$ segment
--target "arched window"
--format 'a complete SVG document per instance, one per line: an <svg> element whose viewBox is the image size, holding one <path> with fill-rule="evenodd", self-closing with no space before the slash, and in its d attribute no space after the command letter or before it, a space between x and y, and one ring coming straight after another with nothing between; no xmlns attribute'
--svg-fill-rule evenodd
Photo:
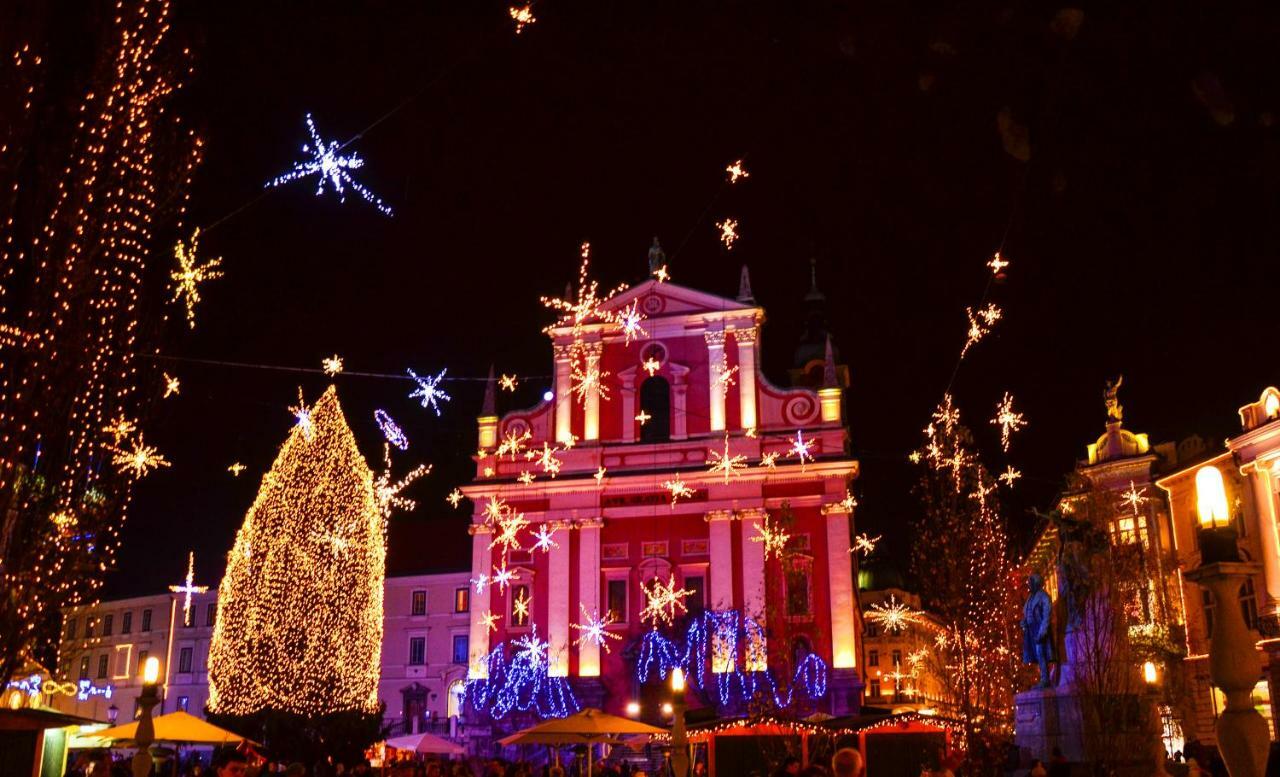
<svg viewBox="0 0 1280 777"><path fill-rule="evenodd" d="M447 700L447 713L448 717L456 717L461 713L463 698L465 694L465 683L460 679L453 681L449 686Z"/></svg>
<svg viewBox="0 0 1280 777"><path fill-rule="evenodd" d="M645 443L670 440L670 387L668 381L660 376L653 376L646 379L640 386L640 409L648 418L640 429L640 440Z"/></svg>

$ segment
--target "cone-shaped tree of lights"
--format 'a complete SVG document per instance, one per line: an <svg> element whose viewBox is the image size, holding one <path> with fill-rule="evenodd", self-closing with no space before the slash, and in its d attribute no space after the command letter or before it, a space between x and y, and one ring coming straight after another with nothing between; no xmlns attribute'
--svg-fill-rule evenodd
<svg viewBox="0 0 1280 777"><path fill-rule="evenodd" d="M376 496L372 473L361 455L332 385L309 412L304 408L262 483L237 535L219 591L217 617L209 654L210 712L243 716L265 710L281 710L309 715L346 711L376 712L382 634L385 561L385 521Z"/></svg>

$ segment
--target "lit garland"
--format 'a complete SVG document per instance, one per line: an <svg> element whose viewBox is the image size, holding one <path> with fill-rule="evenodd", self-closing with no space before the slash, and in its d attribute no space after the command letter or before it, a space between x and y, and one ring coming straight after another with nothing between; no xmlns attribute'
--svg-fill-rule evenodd
<svg viewBox="0 0 1280 777"><path fill-rule="evenodd" d="M736 477L740 476L739 470L747 468L746 455L730 455L729 438L727 433L724 438L723 453L708 449L709 458L705 461L710 466L709 473L722 473L725 485L729 483L731 477Z"/></svg>
<svg viewBox="0 0 1280 777"><path fill-rule="evenodd" d="M780 559L791 536L781 527L771 526L769 517L766 512L763 520L756 522L755 527L756 535L749 538L753 542L762 543L763 557L767 562L771 555L777 555Z"/></svg>
<svg viewBox="0 0 1280 777"><path fill-rule="evenodd" d="M158 451L155 447L146 445L141 434L128 451L113 447L107 448L115 453L113 462L121 473L129 472L135 480L141 478L154 469L169 467L170 463Z"/></svg>
<svg viewBox="0 0 1280 777"><path fill-rule="evenodd" d="M447 367L433 377L420 377L411 369L407 370L408 374L417 384L417 388L409 394L409 398L419 398L422 408L429 408L434 410L438 417L441 413L439 402L452 400L450 396L437 387L447 371Z"/></svg>
<svg viewBox="0 0 1280 777"><path fill-rule="evenodd" d="M688 612L683 599L693 594L693 590L676 587L675 576L672 572L669 582L664 584L660 579L654 579L649 586L641 586L646 599L646 604L639 614L640 622L651 622L656 627L659 621L667 625L671 624L675 616L677 607L681 612Z"/></svg>
<svg viewBox="0 0 1280 777"><path fill-rule="evenodd" d="M735 219L727 218L722 221L716 222L715 226L720 231L719 238L727 250L732 250L739 237L737 230L739 222Z"/></svg>
<svg viewBox="0 0 1280 777"><path fill-rule="evenodd" d="M175 257L178 263L178 269L170 274L174 284L172 301L182 301L185 305L187 321L192 330L195 325L195 307L200 302L199 284L222 277L223 273L216 269L221 265L221 258L214 258L201 265L197 263L198 244L200 232L198 228L194 230L189 246L178 240L175 246Z"/></svg>
<svg viewBox="0 0 1280 777"><path fill-rule="evenodd" d="M518 384L517 375L511 375L503 374L499 380L499 385L501 389L514 393Z"/></svg>
<svg viewBox="0 0 1280 777"><path fill-rule="evenodd" d="M725 167L729 184L734 184L739 181L750 177L750 173L746 169L743 164L743 160L739 159Z"/></svg>
<svg viewBox="0 0 1280 777"><path fill-rule="evenodd" d="M526 3L522 5L511 5L508 9L509 15L515 25L515 33L518 35L522 33L525 27L533 24L537 22L537 18L533 15L532 8L532 3Z"/></svg>
<svg viewBox="0 0 1280 777"><path fill-rule="evenodd" d="M963 359L971 347L983 339L991 330L994 325L1002 316L1002 311L993 304L989 304L975 312L972 308L965 308L969 323L966 341L961 352L961 358Z"/></svg>
<svg viewBox="0 0 1280 777"><path fill-rule="evenodd" d="M341 145L336 141L325 142L319 135L310 113L304 118L312 141L302 145L303 154L310 154L311 158L296 163L292 170L266 183L264 188L272 188L314 175L317 179L316 196L324 194L326 180L338 196L340 202L345 202L345 190L347 185L386 216L391 216L393 211L368 189L351 177L348 171L361 168L365 162L356 154L340 155Z"/></svg>
<svg viewBox="0 0 1280 777"><path fill-rule="evenodd" d="M890 633L899 633L905 630L910 625L921 622L924 613L914 610L905 603L897 601L895 596L891 594L888 603L875 603L869 606L869 610L864 617L878 624Z"/></svg>
<svg viewBox="0 0 1280 777"><path fill-rule="evenodd" d="M673 509L680 498L688 498L694 495L693 489L686 485L677 473L674 479L665 481L660 485L671 494L671 505Z"/></svg>
<svg viewBox="0 0 1280 777"><path fill-rule="evenodd" d="M25 694L34 699L47 696L63 695L73 697L82 702L94 697L100 696L109 701L113 697L115 689L112 685L97 686L87 679L83 679L76 682L62 682L36 674L26 678L7 682L4 687L6 690L13 689Z"/></svg>
<svg viewBox="0 0 1280 777"><path fill-rule="evenodd" d="M374 414L375 421L387 442L403 452L409 447L409 440L399 425L382 409L375 409Z"/></svg>
<svg viewBox="0 0 1280 777"><path fill-rule="evenodd" d="M233 464L227 467L227 471L231 473L234 477L238 477L247 467L243 464L239 462L233 462Z"/></svg>
<svg viewBox="0 0 1280 777"><path fill-rule="evenodd" d="M167 373L163 373L163 379L165 383L165 388L162 397L166 399L172 396L180 394L181 385L178 378Z"/></svg>
<svg viewBox="0 0 1280 777"><path fill-rule="evenodd" d="M193 593L204 593L208 591L208 587L194 585L194 553L189 551L188 568L183 584L168 586L171 592L184 594L183 607L184 621L190 621L191 598Z"/></svg>
<svg viewBox="0 0 1280 777"><path fill-rule="evenodd" d="M1001 401L997 406L995 415L989 423L1001 427L1001 441L1002 449L1007 453L1009 449L1011 434L1021 429L1027 425L1024 414L1013 411L1013 397L1009 392L1005 392Z"/></svg>
<svg viewBox="0 0 1280 777"><path fill-rule="evenodd" d="M622 636L607 629L616 622L611 613L607 612L602 618L598 612L592 614L587 612L585 605L580 604L583 623L579 624L570 624L570 628L580 632L575 644L580 649L589 643L603 648L606 653L610 652L609 640L621 640Z"/></svg>
<svg viewBox="0 0 1280 777"><path fill-rule="evenodd" d="M804 472L806 459L811 460L814 458L810 451L816 440L810 440L806 441L803 437L802 430L797 430L796 435L792 442L791 448L787 452L787 456L796 456L800 459L801 467L801 471Z"/></svg>
<svg viewBox="0 0 1280 777"><path fill-rule="evenodd" d="M309 715L351 710L377 711L383 621L383 587L385 560L385 518L370 470L343 415L334 386L330 386L311 411L312 435L295 426L289 433L238 533L219 591L219 605L209 653L210 710L220 714L251 714L263 709L281 709ZM318 532L341 543L309 541Z"/></svg>
<svg viewBox="0 0 1280 777"><path fill-rule="evenodd" d="M335 376L343 371L344 367L344 363L342 358L337 354L322 359L322 369L325 374L330 377Z"/></svg>
<svg viewBox="0 0 1280 777"><path fill-rule="evenodd" d="M472 709L486 714L495 719L501 719L513 712L531 712L542 718L564 717L577 711L580 706L566 678L549 676L546 654L547 644L536 637L536 625L532 634L512 642L514 650L510 660L506 658L507 643L499 643L484 657L477 660L474 668L482 670L483 678L470 678L467 683L468 700Z"/></svg>

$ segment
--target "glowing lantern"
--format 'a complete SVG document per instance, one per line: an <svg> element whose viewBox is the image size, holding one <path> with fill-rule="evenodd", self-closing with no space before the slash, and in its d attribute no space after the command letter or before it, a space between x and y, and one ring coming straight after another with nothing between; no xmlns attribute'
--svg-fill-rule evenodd
<svg viewBox="0 0 1280 777"><path fill-rule="evenodd" d="M143 674L143 680L145 685L156 685L159 675L159 659L153 656L148 658L144 663Z"/></svg>
<svg viewBox="0 0 1280 777"><path fill-rule="evenodd" d="M1156 665L1151 661L1146 661L1143 665L1143 674L1144 680L1147 684L1152 685L1156 684L1158 678Z"/></svg>
<svg viewBox="0 0 1280 777"><path fill-rule="evenodd" d="M1227 527L1229 521L1228 504L1221 472L1215 467L1210 465L1202 467L1197 471L1195 479L1198 517L1202 529Z"/></svg>

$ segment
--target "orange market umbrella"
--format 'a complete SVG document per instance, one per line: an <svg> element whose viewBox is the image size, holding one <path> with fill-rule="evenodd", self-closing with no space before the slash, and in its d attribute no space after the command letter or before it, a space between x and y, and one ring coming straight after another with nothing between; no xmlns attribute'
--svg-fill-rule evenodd
<svg viewBox="0 0 1280 777"><path fill-rule="evenodd" d="M619 735L645 735L668 734L667 730L629 719L608 714L594 708L586 708L573 715L549 720L499 740L503 746L515 744L575 745L582 744L589 745L612 739ZM590 776L593 765L589 750L587 773Z"/></svg>
<svg viewBox="0 0 1280 777"><path fill-rule="evenodd" d="M155 731L154 740L183 743L216 744L238 743L244 741L253 742L241 736L213 725L204 720L180 711L152 718ZM130 723L94 732L94 736L103 739L118 741L133 741L137 736L138 721Z"/></svg>

